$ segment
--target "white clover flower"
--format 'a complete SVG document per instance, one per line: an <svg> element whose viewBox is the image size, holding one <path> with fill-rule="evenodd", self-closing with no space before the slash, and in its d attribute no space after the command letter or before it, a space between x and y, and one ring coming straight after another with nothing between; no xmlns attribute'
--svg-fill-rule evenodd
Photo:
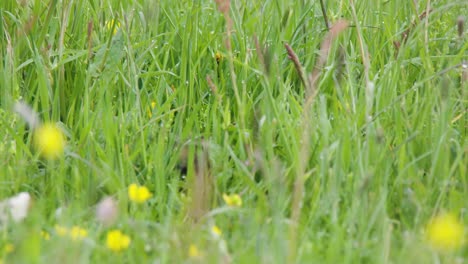
<svg viewBox="0 0 468 264"><path fill-rule="evenodd" d="M14 196L9 198L5 200L0 202L0 222L6 222L10 217L13 221L18 222L26 218L31 202L31 196L26 192L22 192Z"/></svg>
<svg viewBox="0 0 468 264"><path fill-rule="evenodd" d="M118 207L116 201L111 197L106 197L100 201L96 206L96 219L100 222L105 225L110 225L116 220L118 213Z"/></svg>

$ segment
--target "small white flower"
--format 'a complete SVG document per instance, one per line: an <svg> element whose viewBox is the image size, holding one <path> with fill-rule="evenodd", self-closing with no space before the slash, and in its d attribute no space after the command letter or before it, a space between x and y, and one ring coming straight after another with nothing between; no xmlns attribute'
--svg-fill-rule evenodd
<svg viewBox="0 0 468 264"><path fill-rule="evenodd" d="M10 217L13 221L18 222L26 218L31 202L31 198L28 192L22 192L17 195L0 202L0 222L6 222Z"/></svg>
<svg viewBox="0 0 468 264"><path fill-rule="evenodd" d="M118 209L116 201L111 197L106 197L100 201L96 206L96 219L100 222L105 225L110 225L116 220L118 213Z"/></svg>
<svg viewBox="0 0 468 264"><path fill-rule="evenodd" d="M27 215L31 200L29 193L23 192L9 199L10 211L12 218L17 222L23 220Z"/></svg>
<svg viewBox="0 0 468 264"><path fill-rule="evenodd" d="M56 219L57 217L57 219L61 217L64 210L64 209L63 207L59 207L55 210L54 215Z"/></svg>
<svg viewBox="0 0 468 264"><path fill-rule="evenodd" d="M20 102L15 103L14 108L15 111L28 123L29 127L33 129L37 128L40 124L40 119L38 114L27 104L23 102L19 101Z"/></svg>

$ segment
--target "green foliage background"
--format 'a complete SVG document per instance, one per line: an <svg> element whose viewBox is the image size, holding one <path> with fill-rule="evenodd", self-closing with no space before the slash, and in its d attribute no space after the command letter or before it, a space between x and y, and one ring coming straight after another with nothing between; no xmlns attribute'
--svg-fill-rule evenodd
<svg viewBox="0 0 468 264"><path fill-rule="evenodd" d="M317 94L310 112L310 157L301 155L304 123L303 112L304 88L284 47L286 42L294 49L307 72L312 71L319 55L319 48L327 32L319 1L231 1L232 52L227 49L226 18L218 11L214 1L96 0L20 0L0 2L0 199L7 198L21 191L28 191L35 199L28 218L23 223L10 223L1 229L0 244L12 243L16 248L11 254L1 253L5 263L78 263L118 261L140 263L219 262L248 263L416 263L462 263L468 256L467 246L453 253L438 255L426 245L424 229L431 216L440 211L455 212L466 226L468 200L467 79L463 83L462 64L468 60L466 22L463 36L457 34L456 18L468 14L467 1L355 1L356 19L352 14L351 1L338 0L326 1L326 10L330 24L345 18L351 25L332 44L326 65L321 71ZM46 120L58 122L66 133L68 144L65 158L54 162L45 162L30 148L31 136L24 121L11 110L18 99L28 103ZM125 253L115 254L104 248L105 229L93 219L94 205L107 194L119 201L119 221L114 225L133 237L131 246ZM204 154L209 162L207 190L211 194L206 215L198 222L189 217L200 158ZM305 159L307 163L301 214L296 225L291 218L294 184L300 164ZM82 243L66 242L53 234L54 224L82 226L89 231L89 239ZM154 197L141 207L129 203L126 188L135 181L150 188ZM229 209L224 204L221 193L239 193L244 201L241 209ZM359 35L370 63L368 73L371 83L366 83ZM202 259L188 259L189 244L195 244L203 253ZM211 237L209 230L214 223L222 229L222 242ZM47 242L39 236L42 229L51 232L52 238ZM181 177L181 163L187 163L186 180ZM426 9L432 9L426 18L418 18ZM61 217L55 217L55 209L64 208ZM259 52L265 57L265 66L259 58ZM255 36L262 50L256 50ZM210 89L207 75L214 84Z"/></svg>

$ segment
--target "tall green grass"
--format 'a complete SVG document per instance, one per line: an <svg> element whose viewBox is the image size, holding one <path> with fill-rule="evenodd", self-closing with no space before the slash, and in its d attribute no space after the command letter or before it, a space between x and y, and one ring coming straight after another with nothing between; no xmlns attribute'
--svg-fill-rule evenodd
<svg viewBox="0 0 468 264"><path fill-rule="evenodd" d="M319 1L231 1L229 14L222 15L214 1L125 1L111 0L95 1L20 0L0 2L0 201L23 191L29 192L35 200L24 222L2 224L0 239L0 256L4 263L104 263L113 261L131 263L230 263L463 263L468 257L467 246L449 253L438 253L429 246L426 237L426 225L437 212L452 212L467 226L468 190L467 81L463 76L463 62L468 60L466 22L463 34L458 36L457 17L468 14L468 4L464 1L324 1L331 26L342 18L350 24L331 44L324 67L318 68L319 76L310 108L305 107L306 90L285 48L286 43L292 47L307 74L313 71L321 54L319 49L327 33ZM32 138L26 124L12 109L19 99L31 105L45 121L57 122L67 136L66 154L62 159L50 162L42 160L31 146ZM119 203L118 221L111 227L104 227L94 219L95 206L104 196L112 196ZM105 248L105 235L109 229L120 229L132 238L131 246L125 251L117 254ZM132 182L147 186L154 195L148 202L137 206L127 198L127 188ZM74 242L54 232L55 225L88 229L88 239ZM243 205L239 209L225 206L222 193L242 195ZM202 255L197 258L189 258L189 245L195 245ZM223 231L219 238L211 233L213 224ZM49 241L40 236L42 230L51 234ZM12 253L2 249L13 244Z"/></svg>

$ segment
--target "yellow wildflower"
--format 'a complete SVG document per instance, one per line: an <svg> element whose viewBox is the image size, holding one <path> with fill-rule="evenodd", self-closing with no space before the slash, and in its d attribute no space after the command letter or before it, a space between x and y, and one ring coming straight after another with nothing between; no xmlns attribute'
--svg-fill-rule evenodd
<svg viewBox="0 0 468 264"><path fill-rule="evenodd" d="M215 225L214 224L211 228L211 233L216 237L218 237L222 235L222 232L220 228Z"/></svg>
<svg viewBox="0 0 468 264"><path fill-rule="evenodd" d="M220 62L223 58L222 54L218 51L218 52L215 53L215 58L217 63L219 64Z"/></svg>
<svg viewBox="0 0 468 264"><path fill-rule="evenodd" d="M107 248L111 249L110 250L118 252L127 249L129 246L131 241L130 237L122 233L121 231L117 230L112 230L107 233L106 244Z"/></svg>
<svg viewBox="0 0 468 264"><path fill-rule="evenodd" d="M188 252L190 258L197 258L201 256L201 254L197 246L193 244L190 244Z"/></svg>
<svg viewBox="0 0 468 264"><path fill-rule="evenodd" d="M50 160L59 158L63 154L66 143L65 137L60 129L55 124L51 123L46 123L39 126L34 132L33 141L34 145L39 153L45 158Z"/></svg>
<svg viewBox="0 0 468 264"><path fill-rule="evenodd" d="M50 235L49 233L45 231L41 231L41 236L43 239L48 241L49 239L50 241Z"/></svg>
<svg viewBox="0 0 468 264"><path fill-rule="evenodd" d="M150 198L152 194L149 192L148 188L144 186L140 186L136 184L131 184L128 188L128 195L131 201L138 203L142 203L146 201Z"/></svg>
<svg viewBox="0 0 468 264"><path fill-rule="evenodd" d="M81 228L78 226L74 226L70 229L69 234L73 241L74 240L81 240L87 237L87 231L85 229Z"/></svg>
<svg viewBox="0 0 468 264"><path fill-rule="evenodd" d="M55 227L55 232L58 236L63 237L68 236L73 240L81 240L87 237L87 230L84 229L78 226L74 226L70 229L67 229L69 228L57 225ZM45 238L47 241L49 236L47 232L44 232L43 236L44 240Z"/></svg>
<svg viewBox="0 0 468 264"><path fill-rule="evenodd" d="M14 245L10 243L7 243L4 247L4 253L7 254L8 254L14 251L15 249Z"/></svg>
<svg viewBox="0 0 468 264"><path fill-rule="evenodd" d="M241 207L242 205L242 201L241 197L237 194L230 194L232 195L223 194L223 199L228 206L235 207Z"/></svg>
<svg viewBox="0 0 468 264"><path fill-rule="evenodd" d="M120 22L114 19L109 20L111 21L106 22L106 26L108 30L112 30L114 27L113 34L114 35L116 35L118 31L119 30L121 25Z"/></svg>
<svg viewBox="0 0 468 264"><path fill-rule="evenodd" d="M62 226L56 225L55 228L55 232L57 235L62 237L68 235L69 231L67 228Z"/></svg>
<svg viewBox="0 0 468 264"><path fill-rule="evenodd" d="M433 248L439 251L450 251L458 249L463 245L464 232L464 228L462 224L458 220L454 214L445 213L437 216L430 221L427 227L427 237L429 241Z"/></svg>
<svg viewBox="0 0 468 264"><path fill-rule="evenodd" d="M156 102L154 101L152 101L151 104L151 106L148 110L148 115L151 119L153 111L156 106Z"/></svg>

